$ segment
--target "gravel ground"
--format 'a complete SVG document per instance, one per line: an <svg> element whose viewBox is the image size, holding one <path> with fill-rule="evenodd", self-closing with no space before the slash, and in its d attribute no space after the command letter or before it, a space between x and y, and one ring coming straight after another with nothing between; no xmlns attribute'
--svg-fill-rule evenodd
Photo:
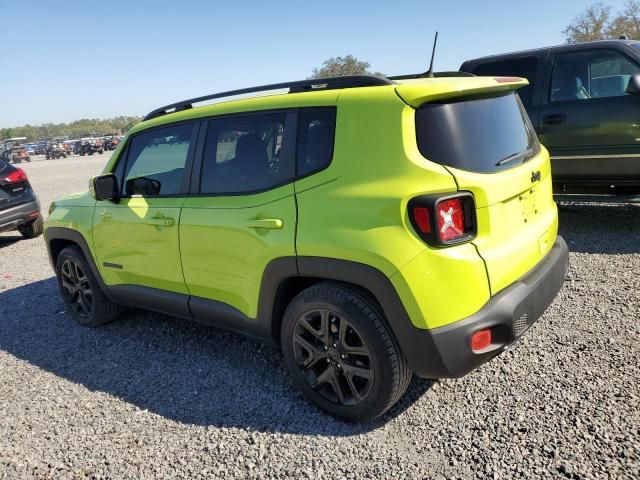
<svg viewBox="0 0 640 480"><path fill-rule="evenodd" d="M569 278L553 305L517 346L463 379L434 382L417 379L395 409L373 425L360 426L342 423L319 412L291 388L277 350L234 335L154 313L130 311L119 322L94 330L78 327L63 313L42 239L24 241L12 234L0 234L0 478L407 478L640 478L640 348L640 207L566 206L561 211L561 229L572 250ZM85 188L88 176L99 172L107 156L28 163L25 167L46 208L53 197Z"/></svg>

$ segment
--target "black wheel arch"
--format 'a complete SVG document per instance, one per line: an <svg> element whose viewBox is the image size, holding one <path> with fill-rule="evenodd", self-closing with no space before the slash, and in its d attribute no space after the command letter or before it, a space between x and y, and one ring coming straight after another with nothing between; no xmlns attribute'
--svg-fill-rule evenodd
<svg viewBox="0 0 640 480"><path fill-rule="evenodd" d="M186 312L206 323L237 331L262 340L278 344L284 311L291 300L304 289L323 281L338 282L367 296L384 314L384 318L412 369L424 356L425 350L436 348L429 332L414 327L400 298L388 277L378 270L366 264L340 259L306 256L276 258L267 265L262 278L256 319L249 318L236 309L221 302L131 285L105 286L85 237L78 231L62 227L50 227L45 232L45 239L51 263L54 268L57 257L64 248L71 245L79 246L107 299L120 303L128 303L127 298L146 299L152 303L148 308L159 311L158 305L163 305L161 310L167 313ZM174 311L171 305L189 303L186 311L183 306ZM146 306L144 302L138 306Z"/></svg>
<svg viewBox="0 0 640 480"><path fill-rule="evenodd" d="M84 236L79 232L72 229L61 227L50 227L45 230L44 235L50 262L53 269L55 272L57 259L61 251L65 248L71 246L78 246L81 250L88 264L102 291L109 300L112 300L108 289L105 285Z"/></svg>

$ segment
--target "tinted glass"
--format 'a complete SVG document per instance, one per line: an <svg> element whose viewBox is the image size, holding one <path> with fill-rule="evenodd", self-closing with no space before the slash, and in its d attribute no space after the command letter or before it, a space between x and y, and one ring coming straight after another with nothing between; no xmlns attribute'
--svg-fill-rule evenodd
<svg viewBox="0 0 640 480"><path fill-rule="evenodd" d="M186 162L191 148L195 124L183 124L154 130L132 137L130 143L126 163L124 187L124 192L126 196L134 195L151 196L180 194L181 190Z"/></svg>
<svg viewBox="0 0 640 480"><path fill-rule="evenodd" d="M285 129L285 114L256 114L214 120L210 121L206 141L201 178L201 193L224 194L254 192L268 189L280 185L293 178L293 163L281 158Z"/></svg>
<svg viewBox="0 0 640 480"><path fill-rule="evenodd" d="M640 72L640 68L629 58L619 52L611 50L591 50L567 53L556 56L553 69L550 97L551 102L578 100L587 100L593 98L613 97L627 95L626 88L632 75Z"/></svg>
<svg viewBox="0 0 640 480"><path fill-rule="evenodd" d="M525 161L539 150L537 138L519 99L515 94L510 93L498 96L439 103L431 103L421 106L416 112L416 130L418 147L423 156L433 162L473 172L487 173L513 167Z"/></svg>
<svg viewBox="0 0 640 480"><path fill-rule="evenodd" d="M515 76L525 78L529 81L529 85L518 89L517 91L524 105L527 106L531 104L533 88L535 83L538 66L539 61L537 57L525 57L516 59L479 64L471 73L480 76Z"/></svg>
<svg viewBox="0 0 640 480"><path fill-rule="evenodd" d="M311 108L301 110L299 114L299 136L297 166L297 176L301 177L326 168L331 162L333 154L334 139L335 133L335 108Z"/></svg>

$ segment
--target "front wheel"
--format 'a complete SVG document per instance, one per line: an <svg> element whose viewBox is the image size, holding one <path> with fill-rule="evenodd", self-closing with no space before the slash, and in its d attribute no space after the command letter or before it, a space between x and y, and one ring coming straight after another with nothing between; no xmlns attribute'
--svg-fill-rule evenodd
<svg viewBox="0 0 640 480"><path fill-rule="evenodd" d="M322 282L303 291L294 298L286 310L281 333L281 343L285 364L295 384L317 405L330 414L350 421L363 422L370 421L381 415L399 400L409 385L412 374L377 305L364 294L352 288L331 282Z"/></svg>
<svg viewBox="0 0 640 480"><path fill-rule="evenodd" d="M64 249L59 255L56 262L56 274L60 293L67 311L80 325L91 327L96 327L114 320L124 311L122 307L112 302L104 295L98 282L92 272L80 248L75 245Z"/></svg>

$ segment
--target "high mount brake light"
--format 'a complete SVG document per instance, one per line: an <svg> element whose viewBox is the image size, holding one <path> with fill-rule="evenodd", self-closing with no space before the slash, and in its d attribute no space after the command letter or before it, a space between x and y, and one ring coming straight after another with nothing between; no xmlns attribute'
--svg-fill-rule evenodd
<svg viewBox="0 0 640 480"><path fill-rule="evenodd" d="M16 168L16 170L12 172L3 178L5 182L9 184L23 182L28 180L26 173L21 169L20 168Z"/></svg>
<svg viewBox="0 0 640 480"><path fill-rule="evenodd" d="M470 240L475 237L477 230L474 196L468 192L461 192L451 195L424 195L411 199L408 206L411 223L418 234L429 245L442 247L462 243Z"/></svg>

